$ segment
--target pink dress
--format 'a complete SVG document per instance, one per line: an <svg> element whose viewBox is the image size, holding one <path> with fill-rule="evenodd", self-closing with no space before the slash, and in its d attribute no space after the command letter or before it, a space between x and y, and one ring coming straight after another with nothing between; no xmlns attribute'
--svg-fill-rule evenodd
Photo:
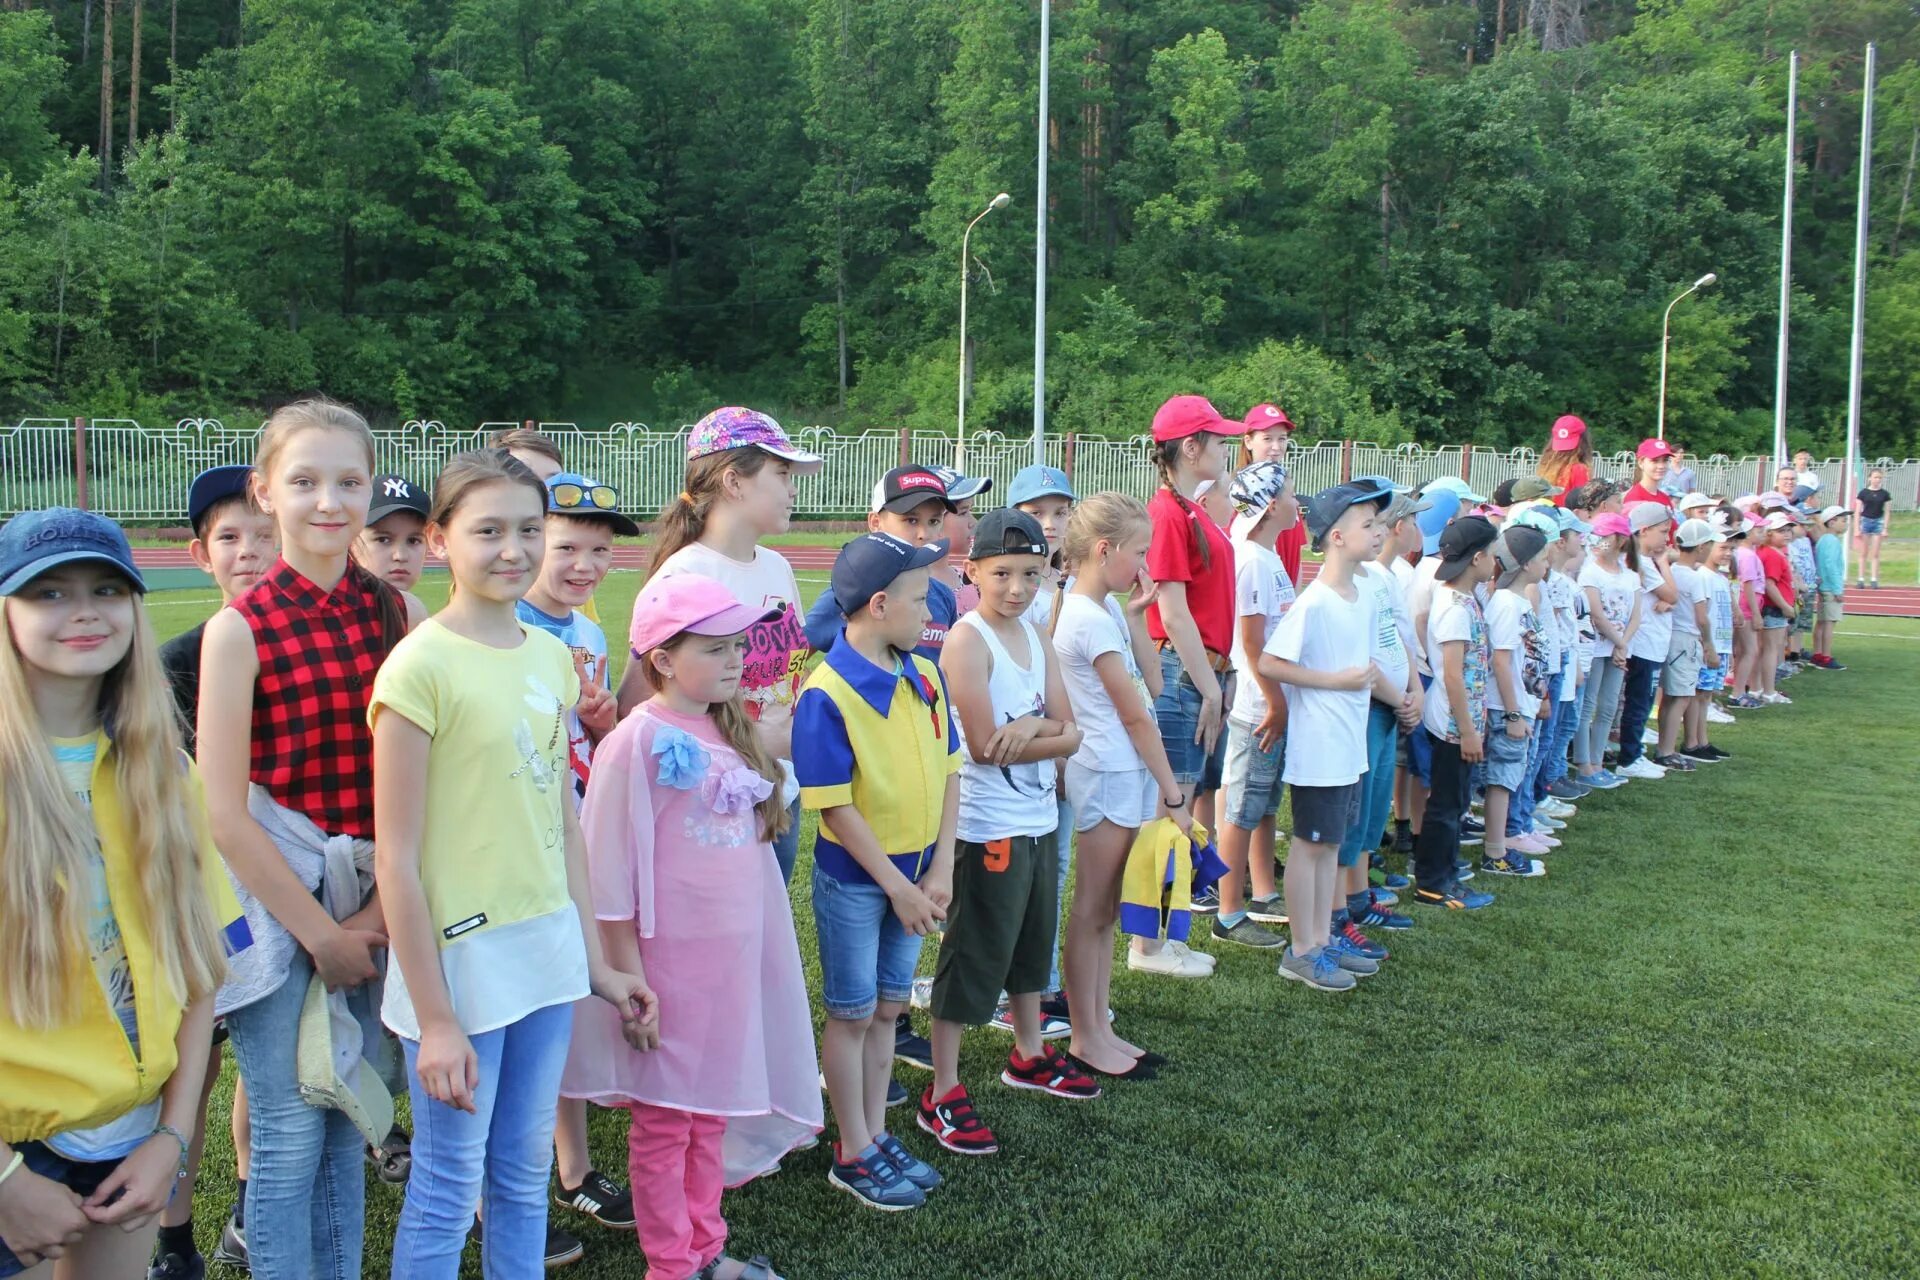
<svg viewBox="0 0 1920 1280"><path fill-rule="evenodd" d="M709 719L678 714L655 700L644 703L598 745L582 815L596 919L632 923L649 984L659 996L661 1046L651 1053L636 1053L624 1042L617 1013L602 1000L579 1001L561 1093L612 1107L632 1102L728 1118L723 1153L729 1187L773 1171L788 1152L813 1142L824 1125L812 1023L789 900L770 844L761 838L756 804L772 787L727 746Z"/></svg>

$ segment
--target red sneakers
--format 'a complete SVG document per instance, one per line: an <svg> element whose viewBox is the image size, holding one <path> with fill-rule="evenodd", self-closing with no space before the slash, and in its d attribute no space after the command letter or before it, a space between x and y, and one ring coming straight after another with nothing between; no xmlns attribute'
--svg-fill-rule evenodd
<svg viewBox="0 0 1920 1280"><path fill-rule="evenodd" d="M932 1136L944 1148L959 1155L976 1156L995 1154L999 1149L997 1139L976 1113L964 1086L958 1084L942 1098L935 1101L930 1084L923 1092L918 1108L917 1120L919 1127Z"/></svg>
<svg viewBox="0 0 1920 1280"><path fill-rule="evenodd" d="M1055 1097L1070 1100L1088 1100L1100 1097L1101 1088L1082 1071L1057 1047L1048 1045L1041 1056L1029 1060L1020 1058L1017 1050L1010 1054L1007 1066L1001 1074L1002 1082L1012 1087L1040 1091Z"/></svg>

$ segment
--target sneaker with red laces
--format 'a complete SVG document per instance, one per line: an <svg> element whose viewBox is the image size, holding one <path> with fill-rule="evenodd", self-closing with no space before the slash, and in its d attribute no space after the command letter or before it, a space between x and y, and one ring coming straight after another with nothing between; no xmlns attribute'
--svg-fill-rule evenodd
<svg viewBox="0 0 1920 1280"><path fill-rule="evenodd" d="M1390 955L1389 949L1368 937L1352 920L1348 919L1340 923L1332 932L1342 937L1364 956L1375 961L1384 960Z"/></svg>
<svg viewBox="0 0 1920 1280"><path fill-rule="evenodd" d="M996 1153L1000 1148L994 1134L978 1116L963 1085L957 1085L939 1100L934 1100L930 1084L923 1092L918 1109L917 1124L945 1149L961 1155L982 1156Z"/></svg>
<svg viewBox="0 0 1920 1280"><path fill-rule="evenodd" d="M1001 1074L1002 1083L1012 1087L1040 1091L1054 1097L1070 1100L1091 1100L1099 1097L1102 1091L1099 1085L1083 1072L1057 1047L1048 1045L1040 1056L1030 1059L1022 1059L1017 1050L1009 1054L1008 1064Z"/></svg>

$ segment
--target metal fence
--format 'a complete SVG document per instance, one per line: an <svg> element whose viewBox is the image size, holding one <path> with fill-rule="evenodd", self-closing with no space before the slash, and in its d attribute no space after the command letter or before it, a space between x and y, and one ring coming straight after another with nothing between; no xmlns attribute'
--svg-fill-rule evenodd
<svg viewBox="0 0 1920 1280"><path fill-rule="evenodd" d="M215 419L186 419L159 427L128 420L28 418L0 428L0 518L51 505L84 506L127 524L178 525L191 478L206 467L251 460L259 425L231 426ZM630 421L591 428L568 422L489 422L470 429L426 420L375 432L378 468L427 483L451 454L483 444L497 431L531 425L554 439L569 467L617 487L628 510L644 517L661 509L683 485L686 428L658 429ZM1418 485L1443 475L1462 476L1486 493L1505 480L1534 473L1539 456L1529 448L1506 452L1472 446L1385 446L1367 442L1323 441L1291 449L1289 460L1299 492L1309 493L1354 475L1384 475L1401 484ZM885 471L904 462L952 462L954 437L938 432L898 430L849 433L813 426L792 432L798 444L827 458L823 472L801 484L795 514L804 518L853 516L867 511L873 482ZM1047 462L1068 471L1082 494L1111 488L1147 497L1155 481L1147 440L1065 435L1046 440ZM967 438L967 470L994 478L986 506L1033 457L1030 438L982 431ZM1773 475L1769 458L1715 456L1690 459L1704 492L1732 495L1767 488ZM1920 509L1920 460L1881 460L1896 512ZM1816 465L1825 495L1837 493L1843 474L1843 460L1828 459ZM1631 476L1634 457L1624 453L1595 461L1597 475ZM1863 481L1868 463L1856 463L1856 484Z"/></svg>

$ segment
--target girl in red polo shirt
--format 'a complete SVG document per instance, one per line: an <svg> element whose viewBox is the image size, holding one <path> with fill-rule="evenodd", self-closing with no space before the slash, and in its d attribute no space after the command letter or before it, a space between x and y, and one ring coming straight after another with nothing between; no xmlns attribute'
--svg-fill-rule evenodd
<svg viewBox="0 0 1920 1280"><path fill-rule="evenodd" d="M1558 506L1565 506L1567 495L1590 481L1593 452L1589 432L1583 420L1571 413L1557 419L1551 428L1547 451L1542 456L1537 469L1539 475L1562 491L1551 500Z"/></svg>
<svg viewBox="0 0 1920 1280"><path fill-rule="evenodd" d="M1203 482L1220 483L1227 472L1227 446L1246 426L1225 420L1203 396L1186 395L1170 398L1154 416L1152 432L1161 485L1147 505L1152 529L1146 571L1158 585L1157 599L1147 610L1148 633L1160 651L1163 685L1154 710L1176 783L1189 792L1188 808L1204 826L1211 822L1210 808L1202 809L1219 786L1225 746L1224 705L1235 612L1234 556L1228 536L1193 499ZM1136 939L1129 955L1129 968L1183 977L1205 977L1213 970L1210 959L1180 944Z"/></svg>
<svg viewBox="0 0 1920 1280"><path fill-rule="evenodd" d="M1622 509L1629 509L1638 502L1658 502L1672 512L1674 508L1673 498L1661 490L1674 450L1665 440L1650 438L1642 441L1636 452L1636 483L1622 496Z"/></svg>
<svg viewBox="0 0 1920 1280"><path fill-rule="evenodd" d="M216 1012L225 1014L248 1103L253 1158L239 1214L253 1275L261 1280L358 1280L364 1231L363 1136L343 1111L309 1105L301 1091L296 1053L302 1006L316 975L329 991L346 991L370 1057L392 1049L377 1024L377 979L386 938L380 905L372 890L373 762L366 708L375 673L422 608L353 562L348 552L364 524L372 493L374 441L363 418L339 404L315 399L278 410L263 428L254 465L255 500L277 525L282 557L258 583L208 621L203 648L197 744L215 841L237 884L255 943L216 998ZM351 869L335 854L337 837L350 847Z"/></svg>

